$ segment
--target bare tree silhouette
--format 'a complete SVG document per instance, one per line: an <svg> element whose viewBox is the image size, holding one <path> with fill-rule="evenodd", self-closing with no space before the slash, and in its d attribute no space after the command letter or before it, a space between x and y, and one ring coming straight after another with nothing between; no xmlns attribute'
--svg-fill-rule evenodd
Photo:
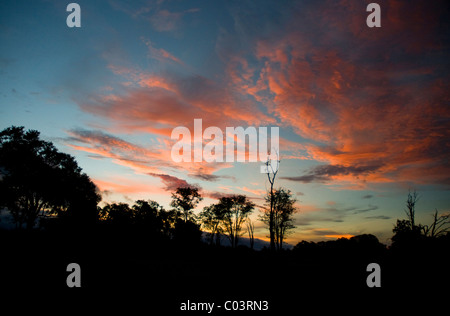
<svg viewBox="0 0 450 316"><path fill-rule="evenodd" d="M276 161L277 165L275 169L269 156L265 164L267 173L268 180L270 184L269 194L270 200L270 206L268 220L270 243L270 248L273 252L275 249L275 236L274 213L274 198L275 200L274 191L274 184L276 176L278 172L279 162L280 164L278 153L276 153L277 159Z"/></svg>
<svg viewBox="0 0 450 316"><path fill-rule="evenodd" d="M417 224L415 220L416 205L419 200L419 194L414 190L413 192L409 191L406 203L406 208L405 212L407 216L406 220L398 220L393 230L394 234L392 238L393 244L404 243L411 243L428 238L435 238L442 237L450 231L450 214L445 214L439 215L437 209L433 214L433 222L429 225Z"/></svg>
<svg viewBox="0 0 450 316"><path fill-rule="evenodd" d="M433 220L432 224L423 226L423 231L426 236L433 238L441 237L450 232L450 214L443 214L438 216L438 210L436 209L433 215Z"/></svg>
<svg viewBox="0 0 450 316"><path fill-rule="evenodd" d="M409 191L406 203L407 210L405 210L407 216L412 229L414 229L415 225L415 209L416 205L419 200L419 198L418 194L415 189L413 192Z"/></svg>

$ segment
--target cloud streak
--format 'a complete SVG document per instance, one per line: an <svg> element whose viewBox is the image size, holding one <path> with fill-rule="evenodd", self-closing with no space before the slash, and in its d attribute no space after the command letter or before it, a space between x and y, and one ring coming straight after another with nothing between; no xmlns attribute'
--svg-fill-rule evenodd
<svg viewBox="0 0 450 316"><path fill-rule="evenodd" d="M160 178L163 183L165 186L165 190L171 192L176 191L177 188L195 187L199 188L199 186L190 184L185 180L167 174L147 173L151 176Z"/></svg>
<svg viewBox="0 0 450 316"><path fill-rule="evenodd" d="M162 141L157 142L153 142L146 148L127 141L116 136L111 135L101 131L78 129L74 129L67 132L71 135L65 139L67 145L77 150L87 152L90 156L94 155L96 159L102 159L109 158L115 163L129 168L140 174L146 174L160 178L167 188L172 189L174 185L178 184L184 186L188 183L166 173L168 172L179 171L184 172L191 177L205 181L216 181L222 178L233 178L228 176L220 176L212 174L222 168L228 167L228 164L212 163L183 163L177 164L172 161L170 151L170 143Z"/></svg>
<svg viewBox="0 0 450 316"><path fill-rule="evenodd" d="M329 181L336 177L344 175L349 175L357 177L366 175L377 171L382 166L374 164L375 165L357 166L328 165L322 165L314 167L305 175L300 176L288 177L280 177L280 179L305 183L316 182L324 182Z"/></svg>

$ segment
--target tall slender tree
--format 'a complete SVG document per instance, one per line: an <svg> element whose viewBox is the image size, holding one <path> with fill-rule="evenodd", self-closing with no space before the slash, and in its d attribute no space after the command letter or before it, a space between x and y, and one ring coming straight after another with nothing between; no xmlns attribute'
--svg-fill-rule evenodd
<svg viewBox="0 0 450 316"><path fill-rule="evenodd" d="M272 211L268 208L261 209L263 213L259 218L268 226L272 225L272 227L274 234L274 243L277 250L281 250L283 246L283 242L287 234L295 227L293 223L293 214L295 213L296 209L294 205L296 201L292 196L292 191L282 188L273 191L272 196L269 192L265 199L267 205L272 207Z"/></svg>
<svg viewBox="0 0 450 316"><path fill-rule="evenodd" d="M270 248L273 252L276 248L275 243L275 236L274 213L274 185L276 176L278 172L278 168L280 162L278 158L278 153L276 153L277 158L276 162L276 166L272 165L273 160L271 160L269 156L265 164L266 168L267 175L270 186L269 192L270 202L269 215L268 222L269 230L270 244Z"/></svg>

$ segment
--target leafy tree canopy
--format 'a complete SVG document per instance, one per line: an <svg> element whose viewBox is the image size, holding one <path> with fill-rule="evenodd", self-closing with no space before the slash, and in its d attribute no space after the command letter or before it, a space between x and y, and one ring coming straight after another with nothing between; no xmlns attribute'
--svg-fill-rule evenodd
<svg viewBox="0 0 450 316"><path fill-rule="evenodd" d="M79 223L87 223L97 220L97 205L101 198L95 185L81 169L73 157L67 154L59 152L51 142L40 139L40 132L33 130L24 131L24 127L13 126L0 131L0 189L2 193L0 200L0 206L5 207L11 212L14 221L19 228L25 225L29 229L33 228L39 215L56 214L62 220L74 220Z"/></svg>

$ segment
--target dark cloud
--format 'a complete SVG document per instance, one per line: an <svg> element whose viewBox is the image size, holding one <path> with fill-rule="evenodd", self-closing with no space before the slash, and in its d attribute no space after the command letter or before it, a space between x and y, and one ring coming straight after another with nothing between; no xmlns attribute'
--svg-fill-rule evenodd
<svg viewBox="0 0 450 316"><path fill-rule="evenodd" d="M207 181L212 182L218 181L221 177L221 176L210 174L197 173L195 174L189 174L189 176L199 179Z"/></svg>
<svg viewBox="0 0 450 316"><path fill-rule="evenodd" d="M202 180L211 182L215 182L221 179L230 179L234 181L236 181L236 179L234 176L224 175L217 175L206 173L206 171L202 169L204 168L199 168L199 172L195 173L190 173L189 176L195 178Z"/></svg>
<svg viewBox="0 0 450 316"><path fill-rule="evenodd" d="M106 157L100 155L96 155L92 154L93 155L88 154L90 155L87 155L87 157L95 159L105 159Z"/></svg>
<svg viewBox="0 0 450 316"><path fill-rule="evenodd" d="M375 210L376 210L380 207L374 205L370 205L366 208L356 209L353 211L353 214L358 214L367 212Z"/></svg>
<svg viewBox="0 0 450 316"><path fill-rule="evenodd" d="M340 237L349 238L355 235L352 234L346 233L344 233L329 229L322 229L318 228L320 229L313 229L310 231L312 235L319 236L319 237L336 238L342 238Z"/></svg>
<svg viewBox="0 0 450 316"><path fill-rule="evenodd" d="M362 175L366 175L375 172L382 167L382 164L367 164L369 165L354 166L332 165L322 165L314 167L305 175L292 177L279 177L282 179L293 181L306 183L315 182L323 182L331 180L331 178L335 176L352 175L356 177Z"/></svg>
<svg viewBox="0 0 450 316"><path fill-rule="evenodd" d="M113 192L110 190L102 190L101 192L102 196L106 197L110 196Z"/></svg>
<svg viewBox="0 0 450 316"><path fill-rule="evenodd" d="M375 205L370 205L370 203L367 207L363 208L354 207L338 208L334 207L323 209L325 210L334 213L343 214L358 214L368 212L373 210L377 210L379 207Z"/></svg>
<svg viewBox="0 0 450 316"><path fill-rule="evenodd" d="M315 167L313 171L315 175L322 176L328 176L326 177L341 175L349 175L349 174L357 176L357 175L370 173L377 170L382 166L379 164L370 164L372 165L356 166L330 165L323 165Z"/></svg>
<svg viewBox="0 0 450 316"><path fill-rule="evenodd" d="M280 179L283 179L291 181L306 183L309 183L315 181L319 181L319 179L320 178L321 178L320 180L323 181L326 179L322 177L319 177L318 177L314 175L305 175L305 176L287 177L280 177Z"/></svg>
<svg viewBox="0 0 450 316"><path fill-rule="evenodd" d="M186 180L178 178L177 177L166 174L150 173L147 174L151 176L160 178L163 183L165 186L164 190L169 191L174 191L178 188L183 187L193 187L200 188L199 186L195 184L193 185L188 183Z"/></svg>
<svg viewBox="0 0 450 316"><path fill-rule="evenodd" d="M345 221L350 216L365 213L379 209L378 206L369 204L367 207L357 207L353 206L345 207L340 207L332 206L334 207L317 208L310 212L302 213L300 207L300 212L295 215L295 224L299 226L306 226L311 225L315 222L322 222L341 223Z"/></svg>
<svg viewBox="0 0 450 316"><path fill-rule="evenodd" d="M344 218L346 214L342 213L331 214L330 209L323 209L323 211L319 211L317 212L304 214L300 213L295 217L295 225L300 226L308 226L315 222L326 222L339 223L344 222Z"/></svg>
<svg viewBox="0 0 450 316"><path fill-rule="evenodd" d="M383 215L380 215L376 216L370 216L364 217L367 219L391 219L392 217L387 216Z"/></svg>
<svg viewBox="0 0 450 316"><path fill-rule="evenodd" d="M231 195L232 194L226 193L215 191L211 191L213 192L204 192L203 195L212 199L216 199L218 200L223 197L227 197Z"/></svg>
<svg viewBox="0 0 450 316"><path fill-rule="evenodd" d="M320 236L331 235L340 235L340 233L336 231L332 230L325 230L319 229L321 230L313 230L313 234Z"/></svg>

